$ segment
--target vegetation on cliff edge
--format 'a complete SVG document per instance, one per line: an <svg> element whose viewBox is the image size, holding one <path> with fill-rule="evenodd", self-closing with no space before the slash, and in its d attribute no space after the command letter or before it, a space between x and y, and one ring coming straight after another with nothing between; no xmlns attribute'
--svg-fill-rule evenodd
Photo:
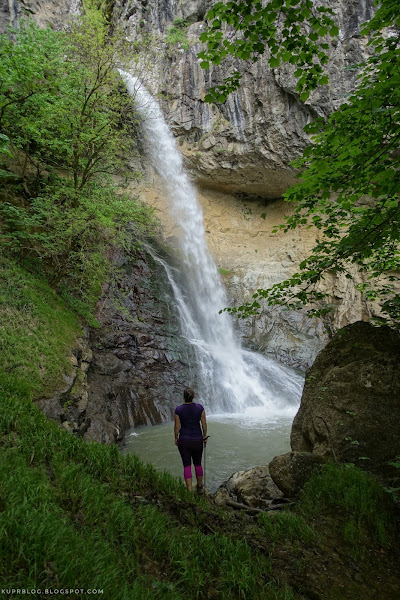
<svg viewBox="0 0 400 600"><path fill-rule="evenodd" d="M92 310L100 295L103 282L112 275L113 267L110 257L113 247L129 250L136 246L140 237L155 229L151 210L137 201L124 190L123 182L141 176L129 166L129 157L135 153L135 114L131 99L125 91L117 70L135 59L139 50L136 46L128 43L120 30L110 33L105 17L87 0L84 15L72 21L64 31L41 29L32 22L22 23L18 30L0 36L0 184L0 232L1 252L19 261L31 270L44 274L54 289L58 291L93 324Z"/></svg>
<svg viewBox="0 0 400 600"><path fill-rule="evenodd" d="M356 267L362 273L363 283L356 285L368 299L380 301L384 318L390 326L398 327L400 322L399 270L400 208L399 196L400 188L399 118L400 106L400 18L397 0L381 0L374 16L359 29L371 51L370 57L364 63L350 67L359 71L356 88L330 117L320 117L304 128L313 141L301 158L294 162L300 181L283 196L293 204L294 212L281 227L285 231L304 225L317 227L321 232L311 255L301 263L300 270L291 277L267 290L259 289L251 302L230 310L241 317L257 313L263 300L269 305L284 305L294 309L307 306L310 315L327 315L333 308L320 284L327 273L342 273L351 280ZM306 0L274 0L263 7L260 2L235 1L224 3L218 2L208 14L210 27L200 38L207 43L207 50L201 53L203 68L207 68L210 61L218 65L223 57L230 54L243 60L255 60L268 49L270 68L278 67L282 62L297 66L293 74L298 80L297 90L301 100L306 100L310 91L329 81L320 66L328 61L323 51L329 47L325 36L338 34L333 10ZM240 77L234 72L219 91L214 88L208 100L224 101L228 93L240 85ZM238 42L232 39L232 32L227 25L236 29Z"/></svg>

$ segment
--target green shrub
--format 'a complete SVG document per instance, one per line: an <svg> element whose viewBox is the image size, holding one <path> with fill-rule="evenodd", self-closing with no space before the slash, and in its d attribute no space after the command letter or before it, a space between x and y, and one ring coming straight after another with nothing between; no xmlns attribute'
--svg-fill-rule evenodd
<svg viewBox="0 0 400 600"><path fill-rule="evenodd" d="M130 251L136 247L139 239L155 230L152 211L138 202L113 183L111 176L137 177L126 160L134 150L134 132L135 120L132 102L128 94L121 93L121 79L116 69L131 59L132 51L119 29L111 33L101 12L86 2L84 15L72 21L64 31L42 30L32 22L22 23L12 36L0 35L0 129L0 179L7 182L7 194L0 198L0 242L3 255L13 257L32 270L45 275L52 286L91 324L95 324L92 314L105 280L111 277L113 269L109 259L111 246Z"/></svg>
<svg viewBox="0 0 400 600"><path fill-rule="evenodd" d="M172 45L176 45L180 44L182 48L187 52L189 45L184 29L187 25L186 21L179 18L174 20L173 25L169 28L167 33L166 40L167 44Z"/></svg>

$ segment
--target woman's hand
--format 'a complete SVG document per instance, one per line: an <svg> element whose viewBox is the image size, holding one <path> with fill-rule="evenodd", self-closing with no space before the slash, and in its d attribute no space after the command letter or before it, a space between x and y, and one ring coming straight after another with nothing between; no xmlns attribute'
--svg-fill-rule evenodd
<svg viewBox="0 0 400 600"><path fill-rule="evenodd" d="M181 425L179 416L175 414L174 417L174 431L175 445L178 446L179 433L180 431Z"/></svg>

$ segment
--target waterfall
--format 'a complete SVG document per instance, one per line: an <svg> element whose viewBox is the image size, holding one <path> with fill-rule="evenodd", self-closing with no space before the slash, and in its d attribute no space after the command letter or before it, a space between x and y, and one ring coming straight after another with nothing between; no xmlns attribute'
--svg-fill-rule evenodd
<svg viewBox="0 0 400 600"><path fill-rule="evenodd" d="M78 16L80 15L81 7L81 0L72 0L71 4L70 5L69 14L72 16Z"/></svg>
<svg viewBox="0 0 400 600"><path fill-rule="evenodd" d="M154 257L164 267L174 293L181 322L182 334L194 348L197 359L199 374L197 388L199 401L207 404L208 412L225 413L261 412L269 417L294 415L300 396L303 382L301 377L292 371L259 354L243 349L235 333L231 317L226 313L219 314L219 310L227 306L228 302L217 268L208 250L205 235L202 211L196 196L195 190L184 170L181 155L177 149L173 135L164 119L159 105L143 86L139 80L126 72L120 71L129 93L134 99L137 109L143 118L142 125L153 165L164 183L168 198L168 209L173 219L180 227L181 233L179 237L181 269L175 270L154 253Z"/></svg>

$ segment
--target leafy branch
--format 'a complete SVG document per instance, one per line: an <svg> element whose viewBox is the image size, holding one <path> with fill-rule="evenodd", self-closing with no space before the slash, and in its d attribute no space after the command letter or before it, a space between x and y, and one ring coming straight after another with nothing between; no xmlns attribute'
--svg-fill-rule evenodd
<svg viewBox="0 0 400 600"><path fill-rule="evenodd" d="M201 68L208 69L210 64L219 65L223 59L230 55L244 61L257 62L262 55L267 53L269 66L274 69L282 63L287 63L296 67L294 74L298 81L296 89L303 101L307 99L311 90L329 82L323 67L329 62L326 50L330 47L326 40L327 36L336 37L340 32L333 19L334 14L332 9L321 4L317 5L311 0L273 0L264 5L261 1L245 0L233 0L226 3L217 2L206 16L210 27L200 35L200 40L206 44L206 49L199 53ZM206 102L224 102L229 94L239 88L242 75L237 69L224 78L223 84L210 88L205 98Z"/></svg>

